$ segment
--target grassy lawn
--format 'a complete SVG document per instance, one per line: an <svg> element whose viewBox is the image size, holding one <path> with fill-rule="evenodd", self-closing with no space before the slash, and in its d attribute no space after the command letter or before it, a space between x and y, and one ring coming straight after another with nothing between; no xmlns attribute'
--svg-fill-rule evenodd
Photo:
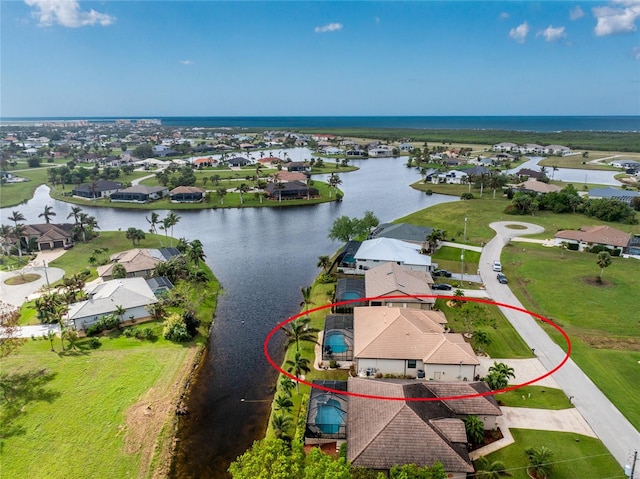
<svg viewBox="0 0 640 479"><path fill-rule="evenodd" d="M517 429L510 429L516 442L487 456L490 462L497 461L503 461L512 479L529 479L526 470L528 463L524 450L530 447L546 446L552 451L554 464L551 478L556 479L597 478L620 478L625 477L622 469L608 452L600 440L578 434L557 432Z"/></svg>
<svg viewBox="0 0 640 479"><path fill-rule="evenodd" d="M532 385L530 386L525 386L516 390L498 394L495 397L501 406L514 407L522 407L540 409L560 410L574 407L564 392L560 389Z"/></svg>
<svg viewBox="0 0 640 479"><path fill-rule="evenodd" d="M437 263L439 269L444 269L456 273L460 273L461 269L461 262L460 258L462 249L446 246L441 246L431 257L433 262ZM464 258L464 270L465 274L476 274L479 265L480 253L474 251L466 250Z"/></svg>
<svg viewBox="0 0 640 479"><path fill-rule="evenodd" d="M529 358L534 357L530 349L497 307L489 305L483 305L487 313L487 319L481 324L477 324L473 326L473 330L479 330L487 332L491 340L491 344L484 348L488 356L498 358ZM452 332L465 333L466 329L461 318L460 308L447 306L445 299L437 299L436 302L438 309L445 313L448 321L448 327L451 328Z"/></svg>
<svg viewBox="0 0 640 479"><path fill-rule="evenodd" d="M496 234L488 225L496 221L522 221L540 225L545 228L545 233L536 236L543 238L551 238L558 230L577 229L585 225L604 224L626 232L640 233L640 225L624 225L619 223L605 222L579 214L559 214L547 211L537 211L534 216L528 215L509 215L504 213L504 209L510 204L510 200L499 195L494 199L490 191L484 194L482 198L466 201L461 201L454 204L440 204L416 212L394 221L396 223L404 222L424 226L429 226L447 231L447 236L455 241L461 238L464 227L464 218L468 217L467 228L467 244L480 245L489 241ZM447 188L452 187L454 192L462 185L433 185L440 187L437 193L459 195L455 193L448 193ZM421 189L426 184L418 183Z"/></svg>
<svg viewBox="0 0 640 479"><path fill-rule="evenodd" d="M152 387L162 391L172 388L184 363L197 346L185 347L159 339L154 343L121 337L116 339L102 339L101 349L93 350L85 346L81 352L60 353L59 343L54 344L58 352L51 352L49 342L44 340L29 341L14 355L2 360L2 374L15 378L22 374L21 390L2 403L0 421L3 431L0 455L3 477L23 477L27 470L30 477L64 478L69 477L147 477L147 464L143 464L143 455L148 460L153 451L141 452L134 427L141 426L127 417L133 406L144 398L151 411L160 404L152 397L145 397Z"/></svg>
<svg viewBox="0 0 640 479"><path fill-rule="evenodd" d="M605 162L601 163L588 163L596 158L590 154L588 158L584 158L580 155L560 157L547 157L537 163L541 166L544 166L548 168L554 167L590 170L617 170L619 169L608 165ZM551 176L553 172L549 171L548 175Z"/></svg>
<svg viewBox="0 0 640 479"><path fill-rule="evenodd" d="M45 183L48 177L47 172L49 168L40 167L16 172L15 175L23 177L30 180L26 182L14 183L6 183L0 184L0 203L2 207L8 207L18 205L32 198L36 189L41 185Z"/></svg>
<svg viewBox="0 0 640 479"><path fill-rule="evenodd" d="M603 277L604 283L600 285L594 281L599 272L595 254L565 251L563 255L556 249L530 244L504 248L502 260L510 275L510 286L525 307L552 319L566 331L573 343L572 357L607 396L636 427L640 428L640 348L637 307L640 278L637 261L631 259L613 258L613 262L605 271ZM564 347L559 335L547 328L553 338Z"/></svg>

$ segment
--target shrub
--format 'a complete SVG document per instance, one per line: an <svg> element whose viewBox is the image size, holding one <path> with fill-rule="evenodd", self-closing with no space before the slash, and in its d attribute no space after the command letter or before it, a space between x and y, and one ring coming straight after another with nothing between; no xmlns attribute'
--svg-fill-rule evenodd
<svg viewBox="0 0 640 479"><path fill-rule="evenodd" d="M194 337L198 332L198 328L202 322L194 315L196 314L192 311L188 310L183 313L182 318L188 333L189 333L190 337Z"/></svg>
<svg viewBox="0 0 640 479"><path fill-rule="evenodd" d="M182 317L177 314L172 314L166 321L166 323L163 329L163 337L166 339L177 342L182 342L189 341L191 337L184 322Z"/></svg>
<svg viewBox="0 0 640 479"><path fill-rule="evenodd" d="M95 349L99 348L101 345L101 343L99 339L95 337L92 337L89 341L88 343L90 348Z"/></svg>
<svg viewBox="0 0 640 479"><path fill-rule="evenodd" d="M335 369L339 367L339 365L337 361L335 360L330 360L329 366L331 369Z"/></svg>
<svg viewBox="0 0 640 479"><path fill-rule="evenodd" d="M461 196L462 201L463 200L470 200L474 199L474 197L473 193L467 192L463 193Z"/></svg>
<svg viewBox="0 0 640 479"><path fill-rule="evenodd" d="M331 274L324 272L326 273L321 273L318 278L318 282L322 284L326 284L335 282L336 280Z"/></svg>
<svg viewBox="0 0 640 479"><path fill-rule="evenodd" d="M433 190L431 189L427 189L425 192L425 194L429 196L433 195Z"/></svg>

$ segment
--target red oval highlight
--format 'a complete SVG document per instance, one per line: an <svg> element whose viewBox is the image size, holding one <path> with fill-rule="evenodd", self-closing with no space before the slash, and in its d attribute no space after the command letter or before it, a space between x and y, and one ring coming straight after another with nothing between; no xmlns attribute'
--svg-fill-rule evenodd
<svg viewBox="0 0 640 479"><path fill-rule="evenodd" d="M337 394L371 399L407 401L438 401L457 400L492 395L518 389L535 383L555 373L569 360L572 348L570 339L564 330L550 320L538 314L519 307L482 298L456 297L456 300L476 302L511 309L531 316L554 327L563 337L567 344L567 351L565 356L559 364L545 374L526 382L501 389L482 393L445 397L423 398L413 398L380 396L363 394L346 391L340 391L314 384L305 380L299 379L276 364L270 356L268 350L269 343L274 334L282 327L302 316L336 306L359 302L383 299L430 298L451 300L454 296L430 295L391 295L369 298L361 298L333 303L304 311L283 321L270 331L263 344L263 351L268 362L278 371L293 380L314 388Z"/></svg>

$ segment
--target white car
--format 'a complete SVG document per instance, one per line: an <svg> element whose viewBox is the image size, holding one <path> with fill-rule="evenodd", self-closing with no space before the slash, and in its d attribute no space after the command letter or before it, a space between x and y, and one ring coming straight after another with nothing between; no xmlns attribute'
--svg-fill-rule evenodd
<svg viewBox="0 0 640 479"><path fill-rule="evenodd" d="M494 261L492 267L493 271L497 272L501 272L502 271L502 267L500 261Z"/></svg>

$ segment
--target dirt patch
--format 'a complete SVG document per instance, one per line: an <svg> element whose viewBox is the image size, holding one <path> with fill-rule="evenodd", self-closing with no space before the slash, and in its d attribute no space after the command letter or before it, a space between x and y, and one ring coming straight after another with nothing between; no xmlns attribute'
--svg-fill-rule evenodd
<svg viewBox="0 0 640 479"><path fill-rule="evenodd" d="M514 224L509 224L504 226L505 228L517 230L525 230L529 228L527 227L522 225Z"/></svg>
<svg viewBox="0 0 640 479"><path fill-rule="evenodd" d="M627 351L640 351L640 338L636 338L630 337L626 338L610 337L599 335L578 335L578 338L593 348L596 349L622 350Z"/></svg>
<svg viewBox="0 0 640 479"><path fill-rule="evenodd" d="M591 286L600 287L607 287L611 286L611 283L610 283L603 279L604 280L599 280L599 278L595 277L583 277L582 280L585 284L587 284Z"/></svg>
<svg viewBox="0 0 640 479"><path fill-rule="evenodd" d="M171 429L171 434L175 433L176 413L182 405L182 400L196 366L197 366L202 349L194 347L189 349L180 367L168 383L158 384L149 390L139 402L130 407L125 416L125 453L130 454L140 454L140 465L138 477L148 477L152 461L155 462L152 478L167 477L172 453L172 441L161 441L162 429L168 425Z"/></svg>
<svg viewBox="0 0 640 479"><path fill-rule="evenodd" d="M479 445L472 446L470 450L472 451L486 446L503 438L503 435L499 428L495 430L484 430L484 442Z"/></svg>
<svg viewBox="0 0 640 479"><path fill-rule="evenodd" d="M3 282L8 285L20 285L30 283L37 280L41 278L41 275L37 274L30 273L28 274L20 275L9 278Z"/></svg>

